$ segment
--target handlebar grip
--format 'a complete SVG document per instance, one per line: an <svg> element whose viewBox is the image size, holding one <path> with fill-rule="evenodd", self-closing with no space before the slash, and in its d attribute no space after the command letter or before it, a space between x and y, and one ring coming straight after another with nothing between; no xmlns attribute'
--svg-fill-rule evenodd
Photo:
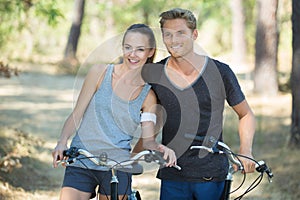
<svg viewBox="0 0 300 200"><path fill-rule="evenodd" d="M268 176L270 183L271 181L271 180L273 177L274 176L271 170L264 161L261 160L261 162L260 160L256 166L256 171L262 173L264 173L265 172Z"/></svg>

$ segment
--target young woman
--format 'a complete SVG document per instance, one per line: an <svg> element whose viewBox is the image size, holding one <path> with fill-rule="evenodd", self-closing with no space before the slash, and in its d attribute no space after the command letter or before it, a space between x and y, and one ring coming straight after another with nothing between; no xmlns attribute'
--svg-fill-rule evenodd
<svg viewBox="0 0 300 200"><path fill-rule="evenodd" d="M172 166L176 164L176 157L174 151L161 144L155 143L155 133L154 128L156 121L155 111L156 97L150 86L142 80L140 72L142 66L146 63L152 62L155 55L156 47L154 35L151 29L147 26L143 24L134 24L128 28L124 35L122 44L123 56L123 60L121 64L108 64L106 67L97 65L91 68L86 78L82 88L76 105L73 111L64 124L60 138L55 148L52 153L53 159L53 166L57 168L57 160L63 158L62 152L67 149L68 139L75 133L70 146L85 149L95 155L99 155L104 151L110 158L120 162L129 158L131 149L131 142L134 136L138 135L140 129L143 140L143 147L149 149L158 150L164 154L164 158L168 159L168 166ZM89 199L95 196L95 188L99 186L100 199L107 199L105 195L110 195L110 186L111 172L105 167L96 165L85 158L84 163L76 162L66 167L60 198L63 200L77 200ZM118 171L119 189L118 193L120 198L131 193L131 174L123 171ZM100 183L95 180L95 175ZM87 170L86 166L93 171ZM138 128L141 123L141 129Z"/></svg>

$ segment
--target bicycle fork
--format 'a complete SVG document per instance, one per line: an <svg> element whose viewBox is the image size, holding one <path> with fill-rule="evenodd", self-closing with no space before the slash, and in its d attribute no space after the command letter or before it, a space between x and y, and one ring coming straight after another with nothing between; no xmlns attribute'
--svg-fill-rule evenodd
<svg viewBox="0 0 300 200"><path fill-rule="evenodd" d="M118 184L119 182L116 174L117 172L113 169L110 171L112 172L112 176L110 184L111 186L111 200L118 200Z"/></svg>
<svg viewBox="0 0 300 200"><path fill-rule="evenodd" d="M223 191L222 196L220 200L229 200L230 198L231 182L232 184L233 178L232 174L227 174L227 176L225 182Z"/></svg>
<svg viewBox="0 0 300 200"><path fill-rule="evenodd" d="M223 192L221 197L220 200L229 200L230 198L231 189L231 185L233 180L233 176L234 170L233 166L230 165L228 171L225 181Z"/></svg>

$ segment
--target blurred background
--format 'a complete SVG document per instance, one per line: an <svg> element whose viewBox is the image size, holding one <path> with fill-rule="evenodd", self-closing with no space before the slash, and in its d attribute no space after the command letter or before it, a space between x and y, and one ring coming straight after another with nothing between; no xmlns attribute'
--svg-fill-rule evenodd
<svg viewBox="0 0 300 200"><path fill-rule="evenodd" d="M238 77L244 92L257 117L257 130L253 152L256 158L266 160L273 169L275 175L273 184L268 184L267 179L244 199L300 199L299 165L300 129L300 97L299 90L296 86L300 84L300 2L296 0L177 0L170 1L158 0L64 0L0 0L0 199L58 199L60 186L64 168L51 169L51 150L55 146L65 119L71 112L84 76L91 65L98 62L112 62L117 60L119 54L114 52L116 44L130 24L137 23L146 23L155 31L159 49L156 62L167 55L161 40L159 25L159 14L168 9L179 7L191 10L198 20L197 28L199 32L196 48L208 55L229 64ZM134 179L134 186L141 191L145 199L158 199L159 182L155 177L155 169ZM231 145L233 149L238 150L237 118L228 107L225 111L224 131L225 142ZM250 182L256 175L249 175Z"/></svg>

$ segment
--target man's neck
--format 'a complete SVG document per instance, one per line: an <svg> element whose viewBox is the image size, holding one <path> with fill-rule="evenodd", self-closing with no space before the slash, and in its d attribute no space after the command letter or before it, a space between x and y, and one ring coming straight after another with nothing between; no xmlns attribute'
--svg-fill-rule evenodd
<svg viewBox="0 0 300 200"><path fill-rule="evenodd" d="M178 72L178 73L182 73L183 75L188 76L196 73L194 72L197 71L197 75L201 70L205 62L205 57L194 53L189 56L181 57L170 57L168 67L172 68Z"/></svg>

